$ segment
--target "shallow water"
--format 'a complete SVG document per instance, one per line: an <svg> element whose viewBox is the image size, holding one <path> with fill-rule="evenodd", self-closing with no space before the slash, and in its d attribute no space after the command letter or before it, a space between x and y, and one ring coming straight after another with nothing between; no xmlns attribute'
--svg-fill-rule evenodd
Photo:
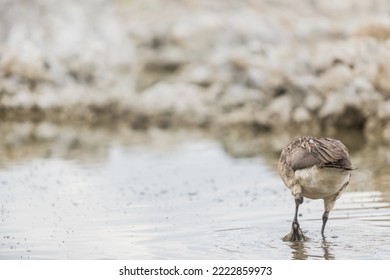
<svg viewBox="0 0 390 280"><path fill-rule="evenodd" d="M49 144L51 152L34 153L26 157L12 156L19 149L3 152L0 173L0 259L386 259L390 258L390 191L386 192L385 182L379 187L372 186L372 180L367 180L365 190L360 176L358 182L352 181L350 188L336 204L327 225L325 240L320 237L321 218L323 209L322 201L305 200L300 209L300 224L310 241L300 243L283 242L281 238L289 232L294 209L294 202L289 192L283 185L275 169L275 158L259 154L249 157L235 158L226 152L226 146L215 140L195 137L189 137L168 146L155 145L148 142L128 145L114 141L107 141L103 153L89 149L88 153L83 152L85 146L67 156L53 151L53 145ZM5 165L4 158L13 158L13 162ZM370 172L363 168L362 174Z"/></svg>

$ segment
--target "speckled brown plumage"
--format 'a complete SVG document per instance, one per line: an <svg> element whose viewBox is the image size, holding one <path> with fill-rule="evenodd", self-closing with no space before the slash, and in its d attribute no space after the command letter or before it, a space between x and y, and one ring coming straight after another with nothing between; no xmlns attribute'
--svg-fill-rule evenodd
<svg viewBox="0 0 390 280"><path fill-rule="evenodd" d="M351 162L349 158L348 150L342 142L338 140L329 138L317 138L304 136L306 137L301 137L294 140L282 151L280 159L280 164L285 164L290 165L293 170L302 169L317 165L321 167L340 168L338 169L350 170L352 169Z"/></svg>
<svg viewBox="0 0 390 280"><path fill-rule="evenodd" d="M319 138L308 136L304 136L294 140L285 147L282 152L278 164L278 168L282 179L285 184L290 190L296 201L296 210L290 240L301 240L305 238L300 230L297 218L298 207L303 202L303 197L307 197L313 199L324 199L325 211L323 217L323 221L322 234L323 234L329 212L333 207L337 199L348 185L352 168L348 150L342 142L338 140L329 138Z"/></svg>

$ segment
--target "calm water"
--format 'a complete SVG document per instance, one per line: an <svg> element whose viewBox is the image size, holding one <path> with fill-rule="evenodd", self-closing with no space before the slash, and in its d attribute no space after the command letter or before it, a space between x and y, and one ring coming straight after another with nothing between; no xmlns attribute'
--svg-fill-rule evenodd
<svg viewBox="0 0 390 280"><path fill-rule="evenodd" d="M294 209L294 202L289 192L283 185L275 169L276 159L262 156L236 158L229 155L220 142L202 138L196 138L161 147L149 143L129 145L107 140L103 153L90 147L88 153L80 152L65 156L54 152L51 144L49 152L32 153L28 156L13 156L17 149L2 154L3 162L0 172L0 259L390 259L390 191L386 192L386 177L381 177L381 187L376 188L369 169L364 168L351 184L350 191L343 195L330 215L325 240L320 237L321 218L323 210L322 200L314 201L306 200L300 209L300 223L310 240L303 243L282 242L282 237L289 232ZM12 163L6 164L4 158L13 158ZM362 182L362 176L371 178Z"/></svg>

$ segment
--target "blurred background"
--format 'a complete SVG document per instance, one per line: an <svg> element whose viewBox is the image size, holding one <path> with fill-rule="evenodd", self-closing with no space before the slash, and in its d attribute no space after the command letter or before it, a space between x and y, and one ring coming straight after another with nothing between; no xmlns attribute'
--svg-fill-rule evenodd
<svg viewBox="0 0 390 280"><path fill-rule="evenodd" d="M205 154L219 151L222 161L244 162L263 166L274 182L267 185L279 195L286 194L276 172L276 163L281 150L294 137L304 135L337 137L350 148L353 165L359 168L350 187L351 192L368 192L358 199L359 203L383 201L380 206L369 204L367 209L379 208L387 227L389 221L390 139L390 2L385 0L350 0L338 1L302 0L298 1L278 0L273 1L247 0L114 0L59 1L47 0L0 0L0 163L3 194L13 191L12 174L25 174L25 181L16 183L24 193L32 191L31 199L35 200L36 185L47 187L46 176L39 166L48 166L46 160L57 160L66 165L75 162L78 167L68 173L57 167L48 172L60 180L79 174L77 170L111 170L109 163L121 154L118 166L130 163L134 150L153 154L142 163L167 157L169 162L176 161L168 155L179 153L178 148L191 142L189 150L197 154L199 147ZM4 217L15 217L9 205L10 201L17 202L9 197L2 200L3 227L14 233L13 224ZM37 168L43 172L36 183L26 183ZM264 178L260 174L254 179L253 188L258 188ZM170 191L179 193L188 180L181 176L183 183ZM123 177L129 170L116 168L113 173ZM80 258L96 255L65 255L58 257ZM184 152L181 162L195 159ZM191 197L199 191L189 190L187 195ZM144 183L138 193L147 193ZM14 251L17 246L3 243L3 248L11 246ZM235 173L234 164L226 173ZM28 256L32 256L31 249L24 249ZM43 253L36 258L53 256ZM120 186L126 190L130 181ZM22 212L24 206L14 206ZM209 164L202 159L200 166ZM189 172L198 173L192 166ZM232 190L222 193L229 196ZM113 253L114 258L123 255ZM5 257L15 256L8 252ZM72 200L76 206L83 205Z"/></svg>
<svg viewBox="0 0 390 280"><path fill-rule="evenodd" d="M232 156L256 156L261 151L277 158L283 146L296 136L307 135L339 137L353 152L359 151L368 155L355 160L358 167L365 161L387 164L390 156L386 146L390 143L390 4L386 0L364 1L296 1L217 1L99 0L77 1L67 0L60 4L50 0L14 1L0 0L0 143L9 153L0 159L0 164L6 164L14 157L25 157L31 154L71 153L72 147L83 145L86 150L106 152L107 143L113 139L124 142L138 141L134 133L146 135L151 131L197 130L221 142ZM45 143L45 148L38 148L40 143Z"/></svg>
<svg viewBox="0 0 390 280"><path fill-rule="evenodd" d="M390 76L389 51L390 25L388 1L296 1L249 1L135 0L107 1L102 0L64 1L61 5L51 0L13 1L1 0L0 5L0 90L1 117L3 121L25 121L63 123L79 123L97 125L125 124L137 129L190 127L205 128L247 128L255 132L283 132L321 134L352 130L357 131L367 140L390 142L390 126L387 122L390 116Z"/></svg>

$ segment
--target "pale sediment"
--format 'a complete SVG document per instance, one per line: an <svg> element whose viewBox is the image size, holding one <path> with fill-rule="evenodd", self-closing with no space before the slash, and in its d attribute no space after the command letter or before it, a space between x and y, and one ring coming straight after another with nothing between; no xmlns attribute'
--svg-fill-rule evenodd
<svg viewBox="0 0 390 280"><path fill-rule="evenodd" d="M297 134L318 134L342 130L359 130L370 140L390 141L390 67L388 62L390 47L390 23L388 16L390 5L387 1L349 1L325 3L306 1L299 1L293 4L286 0L275 3L259 1L168 1L97 1L65 1L61 10L52 1L36 0L32 1L3 1L0 5L0 114L1 120L67 122L84 122L97 125L127 124L134 128L163 127L181 127L248 128L255 131L292 131Z"/></svg>

